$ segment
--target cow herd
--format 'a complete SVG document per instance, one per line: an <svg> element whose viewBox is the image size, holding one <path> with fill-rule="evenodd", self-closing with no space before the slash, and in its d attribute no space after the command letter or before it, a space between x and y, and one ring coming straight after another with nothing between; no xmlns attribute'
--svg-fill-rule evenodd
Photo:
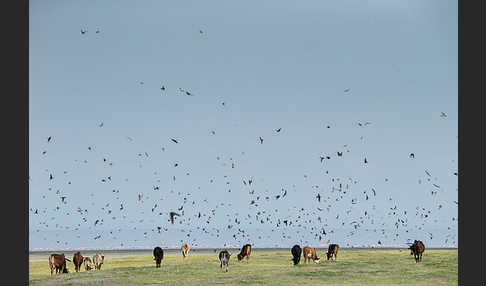
<svg viewBox="0 0 486 286"><path fill-rule="evenodd" d="M49 264L51 276L56 269L56 274L61 273L68 273L66 265L66 261L73 262L76 272L80 272L83 262L87 271L91 270L93 264L96 270L100 270L102 265L104 262L104 256L98 253L93 256L93 260L89 257L83 257L79 251L73 255L72 261L66 258L64 254L51 254L49 258ZM294 245L291 250L293 264L297 266L300 262L302 254L304 257L304 263L306 264L312 260L315 263L320 263L320 258L318 257L316 249L308 246L306 246L302 249L299 245ZM414 257L416 263L422 261L422 255L425 250L425 246L421 240L415 240L414 243L410 243L409 249ZM218 256L220 263L220 267L223 271L228 272L229 262L231 254L228 250L223 250L219 252ZM246 257L246 262L249 263L252 247L250 244L246 244L241 249L237 257L240 262ZM339 244L330 244L326 253L327 260L337 260L337 256L339 248ZM164 256L163 248L156 246L153 251L154 260L156 264L156 268L160 268L162 260ZM185 261L188 255L190 248L188 244L184 243L181 248L183 259Z"/></svg>
<svg viewBox="0 0 486 286"><path fill-rule="evenodd" d="M76 272L80 271L83 263L84 263L86 271L91 271L93 263L96 270L101 270L102 265L104 262L104 256L98 253L93 256L93 260L89 257L83 257L79 251L73 255L72 261L65 257L64 253L60 254L51 254L49 257L49 264L51 275L53 274L55 268L56 274L61 273L68 273L67 264L66 266L66 261L73 262Z"/></svg>

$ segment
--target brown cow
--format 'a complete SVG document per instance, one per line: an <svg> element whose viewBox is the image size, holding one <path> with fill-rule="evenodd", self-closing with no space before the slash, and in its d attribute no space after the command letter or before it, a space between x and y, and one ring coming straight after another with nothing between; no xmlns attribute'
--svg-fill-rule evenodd
<svg viewBox="0 0 486 286"><path fill-rule="evenodd" d="M73 255L73 263L75 267L75 271L78 272L81 270L81 266L84 260L83 257L79 251Z"/></svg>
<svg viewBox="0 0 486 286"><path fill-rule="evenodd" d="M422 241L418 240L415 240L413 244L411 244L409 248L411 251L411 255L415 255L414 256L416 263L422 261L422 255L425 250L425 246Z"/></svg>
<svg viewBox="0 0 486 286"><path fill-rule="evenodd" d="M104 256L103 256L97 253L93 257L93 262L95 266L96 271L97 270L100 270L102 265L104 262Z"/></svg>
<svg viewBox="0 0 486 286"><path fill-rule="evenodd" d="M326 253L327 257L327 260L331 260L334 255L334 260L338 259L337 258L337 255L339 247L339 245L335 244L330 244L328 248L328 252Z"/></svg>
<svg viewBox="0 0 486 286"><path fill-rule="evenodd" d="M186 243L184 243L181 248L182 256L183 254L183 259L185 260L188 255L188 253L190 250L190 248L188 244Z"/></svg>
<svg viewBox="0 0 486 286"><path fill-rule="evenodd" d="M304 258L304 262L306 263L312 259L315 263L319 263L320 262L320 258L318 257L317 256L315 248L312 248L308 246L306 246L303 248Z"/></svg>
<svg viewBox="0 0 486 286"><path fill-rule="evenodd" d="M49 258L49 263L51 275L53 274L54 269L56 270L56 274L61 273L68 273L68 271L66 265L66 260L71 261L69 259L65 258L65 257L64 253L60 254L51 254Z"/></svg>
<svg viewBox="0 0 486 286"><path fill-rule="evenodd" d="M84 261L82 262L84 262L86 271L90 271L92 268L92 259L91 261L90 257L84 257Z"/></svg>
<svg viewBox="0 0 486 286"><path fill-rule="evenodd" d="M245 244L241 250L241 252L237 255L238 261L242 261L242 260L246 255L246 260L248 264L249 262L251 251L251 246L250 244L246 244L246 246Z"/></svg>

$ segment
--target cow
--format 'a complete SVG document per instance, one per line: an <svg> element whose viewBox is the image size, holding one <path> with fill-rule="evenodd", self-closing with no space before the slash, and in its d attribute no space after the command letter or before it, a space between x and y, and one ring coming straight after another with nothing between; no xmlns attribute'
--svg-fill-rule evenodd
<svg viewBox="0 0 486 286"><path fill-rule="evenodd" d="M102 265L104 262L104 256L97 253L93 257L93 262L95 266L96 271L97 270L100 270Z"/></svg>
<svg viewBox="0 0 486 286"><path fill-rule="evenodd" d="M293 258L290 260L293 260L294 265L300 264L299 263L301 258L302 250L300 246L298 245L294 245L291 250L291 251Z"/></svg>
<svg viewBox="0 0 486 286"><path fill-rule="evenodd" d="M75 267L75 271L78 272L81 270L81 266L84 260L83 257L79 251L73 255L73 259L72 261Z"/></svg>
<svg viewBox="0 0 486 286"><path fill-rule="evenodd" d="M328 248L328 252L326 253L327 257L327 260L331 260L334 255L334 260L338 259L337 258L337 254L339 249L339 245L335 244L330 244Z"/></svg>
<svg viewBox="0 0 486 286"><path fill-rule="evenodd" d="M162 249L163 248L156 246L153 251L154 259L156 262L156 268L160 268L161 266L161 262L163 258L164 253Z"/></svg>
<svg viewBox="0 0 486 286"><path fill-rule="evenodd" d="M308 246L305 246L303 250L304 256L304 262L306 263L312 259L315 263L319 263L320 262L320 258L318 257L317 256L315 248L312 248Z"/></svg>
<svg viewBox="0 0 486 286"><path fill-rule="evenodd" d="M252 249L250 244L246 244L246 246L245 244L238 255L237 254L238 261L242 261L245 256L248 264L249 262L251 251Z"/></svg>
<svg viewBox="0 0 486 286"><path fill-rule="evenodd" d="M181 252L183 256L184 261L188 255L188 254L190 250L190 248L188 244L186 243L184 243L181 248Z"/></svg>
<svg viewBox="0 0 486 286"><path fill-rule="evenodd" d="M223 269L226 272L228 272L228 267L231 254L226 250L224 250L219 253L220 266L222 270Z"/></svg>
<svg viewBox="0 0 486 286"><path fill-rule="evenodd" d="M68 273L68 271L66 265L66 261L70 261L69 259L65 258L65 257L64 253L60 254L51 254L49 257L49 263L51 275L53 274L54 269L56 270L56 274L61 273Z"/></svg>
<svg viewBox="0 0 486 286"><path fill-rule="evenodd" d="M414 256L416 263L422 261L422 255L425 250L425 246L422 241L418 240L415 240L413 244L411 244L409 248L411 251L411 255L415 255Z"/></svg>
<svg viewBox="0 0 486 286"><path fill-rule="evenodd" d="M92 261L90 257L84 257L83 263L84 261L86 271L90 271L92 268Z"/></svg>

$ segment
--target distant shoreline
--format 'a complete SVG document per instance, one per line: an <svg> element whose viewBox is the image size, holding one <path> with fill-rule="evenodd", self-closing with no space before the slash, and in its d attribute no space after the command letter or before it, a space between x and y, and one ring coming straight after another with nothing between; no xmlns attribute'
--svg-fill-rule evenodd
<svg viewBox="0 0 486 286"><path fill-rule="evenodd" d="M107 253L114 252L141 252L152 251L154 248L137 248L129 249L125 248L119 249L113 249L63 249L41 250L30 250L28 254L34 254L47 253L58 252L73 253L78 251L93 252L103 252ZM406 247L340 247L340 249L347 250L390 250L409 249ZM191 248L191 252L210 252L216 250L220 250L224 249L231 250L239 250L240 248L231 247L225 248L224 247L220 248ZM252 250L261 252L266 251L286 251L291 248L256 248L256 247ZM429 247L426 249L435 250L457 250L459 247ZM168 252L178 252L181 250L178 248L162 248ZM328 249L323 247L316 247L317 250L324 249Z"/></svg>

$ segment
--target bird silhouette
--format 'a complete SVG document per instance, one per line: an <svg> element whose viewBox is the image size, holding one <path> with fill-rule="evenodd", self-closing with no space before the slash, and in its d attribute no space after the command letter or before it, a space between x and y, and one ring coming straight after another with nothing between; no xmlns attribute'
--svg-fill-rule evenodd
<svg viewBox="0 0 486 286"><path fill-rule="evenodd" d="M174 223L174 217L176 216L180 216L180 214L174 212L170 212L170 220L173 225Z"/></svg>

